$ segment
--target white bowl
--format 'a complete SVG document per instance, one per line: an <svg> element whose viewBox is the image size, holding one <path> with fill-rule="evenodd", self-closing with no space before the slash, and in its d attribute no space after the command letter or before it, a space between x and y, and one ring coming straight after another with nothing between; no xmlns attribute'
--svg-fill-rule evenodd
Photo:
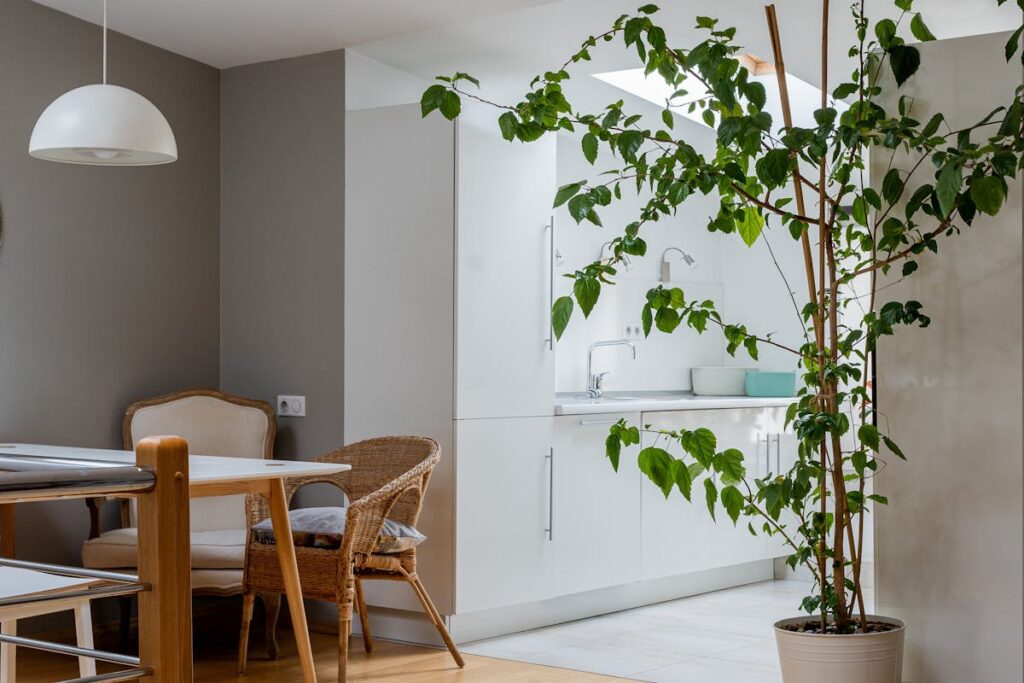
<svg viewBox="0 0 1024 683"><path fill-rule="evenodd" d="M733 367L693 367L691 371L691 381L694 394L704 396L741 396L746 395L745 381L746 373L755 368Z"/></svg>

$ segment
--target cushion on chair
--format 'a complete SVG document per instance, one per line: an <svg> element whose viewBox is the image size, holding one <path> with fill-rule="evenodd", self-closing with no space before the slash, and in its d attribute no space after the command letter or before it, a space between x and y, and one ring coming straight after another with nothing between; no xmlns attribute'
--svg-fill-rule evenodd
<svg viewBox="0 0 1024 683"><path fill-rule="evenodd" d="M335 549L340 547L345 528L347 507L321 507L296 509L289 512L289 516L294 542L296 546ZM426 536L413 527L389 519L385 521L374 552L382 554L392 554L404 552L426 540ZM266 519L253 527L256 540L261 543L273 544L275 540L271 519Z"/></svg>
<svg viewBox="0 0 1024 683"><path fill-rule="evenodd" d="M215 531L191 531L191 568L196 569L242 569L244 565L246 534L245 529L234 529ZM106 532L97 538L88 540L83 546L83 563L85 567L99 569L132 568L137 566L137 528L124 528Z"/></svg>

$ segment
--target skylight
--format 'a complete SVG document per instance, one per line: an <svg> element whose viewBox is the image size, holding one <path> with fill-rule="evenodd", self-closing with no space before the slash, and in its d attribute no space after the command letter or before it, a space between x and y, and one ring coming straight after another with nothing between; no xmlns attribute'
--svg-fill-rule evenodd
<svg viewBox="0 0 1024 683"><path fill-rule="evenodd" d="M675 89L669 85L656 73L645 76L643 67L595 74L594 77L606 83L664 108L666 101ZM786 77L794 125L798 127L815 127L813 112L820 107L821 90L787 72ZM764 110L771 115L776 129L782 126L782 112L777 77L773 67L753 56L745 55L739 60L750 73L750 80L762 83L766 91L766 104ZM688 91L687 95L674 100L671 109L676 115L684 117L706 126L701 117L702 109L698 107L692 113L688 111L690 103L707 96L708 92L702 84L692 80L682 84L682 88ZM835 101L829 97L830 105L841 113L849 107L845 102Z"/></svg>

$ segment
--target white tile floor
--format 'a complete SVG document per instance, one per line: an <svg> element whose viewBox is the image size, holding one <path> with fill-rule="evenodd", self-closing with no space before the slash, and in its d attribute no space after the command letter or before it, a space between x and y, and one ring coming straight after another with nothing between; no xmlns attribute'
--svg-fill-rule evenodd
<svg viewBox="0 0 1024 683"><path fill-rule="evenodd" d="M787 580L764 582L468 644L461 649L473 654L520 661L657 683L778 683L780 679L772 625L775 620L799 614L799 601L810 591L803 581ZM869 608L873 601L871 596L864 595Z"/></svg>

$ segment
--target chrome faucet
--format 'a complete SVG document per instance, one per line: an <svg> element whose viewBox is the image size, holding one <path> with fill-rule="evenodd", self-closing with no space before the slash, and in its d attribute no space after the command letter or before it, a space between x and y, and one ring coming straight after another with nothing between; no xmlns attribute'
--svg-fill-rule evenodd
<svg viewBox="0 0 1024 683"><path fill-rule="evenodd" d="M628 346L632 351L632 356L634 360L637 358L637 350L635 345L630 340L624 339L615 340L599 341L590 345L587 356L587 376L588 380L587 389L587 393L590 398L596 399L601 397L603 392L602 386L605 377L610 372L603 372L595 375L592 371L592 354L597 348L609 346Z"/></svg>

